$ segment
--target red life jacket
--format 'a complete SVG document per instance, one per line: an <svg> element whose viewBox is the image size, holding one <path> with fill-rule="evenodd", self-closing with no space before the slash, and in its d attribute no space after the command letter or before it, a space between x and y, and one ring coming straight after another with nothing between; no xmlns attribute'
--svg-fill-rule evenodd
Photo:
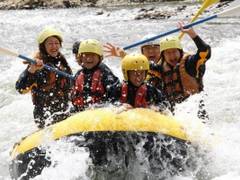
<svg viewBox="0 0 240 180"><path fill-rule="evenodd" d="M83 107L84 105L97 103L101 101L102 98L105 93L105 91L104 87L102 83L102 74L100 68L93 73L91 85L91 90L90 97L87 97L87 101L85 98L84 100L84 91L83 91L85 83L84 80L84 74L82 71L76 79L74 90L74 94L77 96L73 99L73 104L77 106Z"/></svg>
<svg viewBox="0 0 240 180"><path fill-rule="evenodd" d="M147 91L147 86L148 85L144 84L140 86L137 90L135 98L134 107L144 107L144 108L148 106L147 99L146 101ZM122 84L121 95L120 102L123 103L127 103L128 93L128 85L125 83Z"/></svg>

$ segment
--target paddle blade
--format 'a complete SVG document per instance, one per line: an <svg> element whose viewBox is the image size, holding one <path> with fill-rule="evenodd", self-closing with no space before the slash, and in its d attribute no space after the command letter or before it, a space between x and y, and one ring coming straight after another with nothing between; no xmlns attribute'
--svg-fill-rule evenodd
<svg viewBox="0 0 240 180"><path fill-rule="evenodd" d="M200 16L198 15L201 15L203 11L212 5L220 1L218 0L205 0L202 5L201 7L195 15L191 20L190 22L192 23L193 22ZM179 36L179 40L180 39L183 37L184 33L181 32Z"/></svg>
<svg viewBox="0 0 240 180"><path fill-rule="evenodd" d="M212 5L219 2L219 0L205 0L202 5L201 7L196 14L191 20L191 22L193 22L197 19L199 15L201 15L203 11Z"/></svg>
<svg viewBox="0 0 240 180"><path fill-rule="evenodd" d="M7 49L0 47L0 54L6 55L13 56L17 57L18 55L18 54Z"/></svg>

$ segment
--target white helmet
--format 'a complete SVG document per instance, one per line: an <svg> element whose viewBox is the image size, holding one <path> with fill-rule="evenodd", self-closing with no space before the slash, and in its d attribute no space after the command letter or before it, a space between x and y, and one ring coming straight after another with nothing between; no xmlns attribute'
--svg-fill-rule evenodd
<svg viewBox="0 0 240 180"><path fill-rule="evenodd" d="M154 41L149 41L145 43L141 46L141 51L143 54L143 48L147 46L156 46L160 47L159 42L156 40L152 40ZM142 41L145 40L149 39L157 35L155 34L149 34L147 35L146 35L141 39Z"/></svg>
<svg viewBox="0 0 240 180"><path fill-rule="evenodd" d="M149 61L151 61L155 63L158 63L160 59L160 46L158 41L155 40L147 42L141 46L141 53L147 57ZM146 40L151 38L157 35L152 34L149 34L145 36L144 36L142 40Z"/></svg>

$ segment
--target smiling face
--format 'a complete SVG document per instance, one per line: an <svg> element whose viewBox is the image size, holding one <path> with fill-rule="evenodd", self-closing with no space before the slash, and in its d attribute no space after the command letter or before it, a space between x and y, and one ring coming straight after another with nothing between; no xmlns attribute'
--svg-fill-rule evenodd
<svg viewBox="0 0 240 180"><path fill-rule="evenodd" d="M155 44L153 45L146 45L142 47L142 51L143 55L145 55L149 61L154 61L152 62L157 63L159 61L160 57L160 49L159 45Z"/></svg>
<svg viewBox="0 0 240 180"><path fill-rule="evenodd" d="M172 49L167 49L163 51L163 56L165 61L169 64L173 66L173 67L176 66L179 61L181 57L181 54L179 49L175 48L170 48Z"/></svg>
<svg viewBox="0 0 240 180"><path fill-rule="evenodd" d="M48 54L49 55L53 57L56 57L58 55L60 47L61 47L61 43L58 38L57 38L53 36L52 36L48 38L47 38L44 44L46 51Z"/></svg>
<svg viewBox="0 0 240 180"><path fill-rule="evenodd" d="M84 67L82 68L90 69L94 68L97 64L98 65L101 59L100 56L94 53L82 53L78 59L78 63L82 66Z"/></svg>
<svg viewBox="0 0 240 180"><path fill-rule="evenodd" d="M128 78L131 83L135 86L137 87L141 86L144 81L145 81L146 77L146 70L129 70L128 73Z"/></svg>

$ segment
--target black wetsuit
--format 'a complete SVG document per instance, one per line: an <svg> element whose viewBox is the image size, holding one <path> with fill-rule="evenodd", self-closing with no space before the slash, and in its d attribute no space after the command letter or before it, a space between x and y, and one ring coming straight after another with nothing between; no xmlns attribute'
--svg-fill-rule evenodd
<svg viewBox="0 0 240 180"><path fill-rule="evenodd" d="M70 79L64 77L60 75L56 75L56 74L48 70L44 69L37 71L33 74L29 72L27 67L20 76L16 83L16 89L22 94L26 93L29 91L31 91L34 108L34 113L33 111L35 121L40 129L47 125L60 121L64 119L69 115L65 112L68 108L69 96L70 89L72 84ZM48 61L44 64L46 64L57 69L65 72L71 74L71 69L67 66L61 63L61 58L65 58L61 55L56 58L52 58L48 57ZM47 118L49 122L46 122Z"/></svg>

